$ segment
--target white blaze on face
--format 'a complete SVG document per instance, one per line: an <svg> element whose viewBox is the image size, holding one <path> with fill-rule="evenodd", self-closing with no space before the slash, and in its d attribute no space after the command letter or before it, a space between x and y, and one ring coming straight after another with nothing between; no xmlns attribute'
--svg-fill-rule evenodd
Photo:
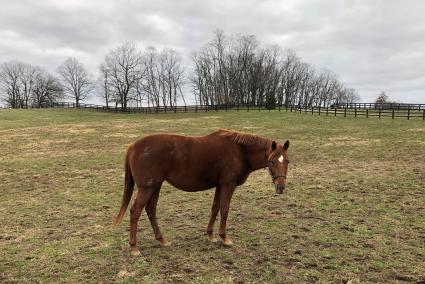
<svg viewBox="0 0 425 284"><path fill-rule="evenodd" d="M278 159L279 162L282 163L283 163L284 158L282 154Z"/></svg>

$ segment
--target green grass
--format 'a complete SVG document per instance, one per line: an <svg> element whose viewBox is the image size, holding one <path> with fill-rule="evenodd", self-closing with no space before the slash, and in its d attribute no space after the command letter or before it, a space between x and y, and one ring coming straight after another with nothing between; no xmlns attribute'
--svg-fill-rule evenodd
<svg viewBox="0 0 425 284"><path fill-rule="evenodd" d="M0 110L0 282L60 282L102 283L115 282L161 283L165 282L226 283L375 282L425 282L425 123L421 120L328 117L286 112L217 112L190 114L126 115L74 110ZM140 137L157 132L173 132L189 135L203 135L219 128L226 128L266 136L282 142L286 139L291 140L289 179L286 193L276 196L266 169L251 175L246 183L237 190L232 200L228 223L228 233L235 243L231 248L208 242L205 232L214 190L196 193L185 193L164 184L158 206L158 220L164 236L173 244L162 249L155 240L145 213L139 222L141 230L138 234L142 257L131 257L128 250L128 211L121 226L113 228L111 223L119 208L123 187L123 157L127 145Z"/></svg>

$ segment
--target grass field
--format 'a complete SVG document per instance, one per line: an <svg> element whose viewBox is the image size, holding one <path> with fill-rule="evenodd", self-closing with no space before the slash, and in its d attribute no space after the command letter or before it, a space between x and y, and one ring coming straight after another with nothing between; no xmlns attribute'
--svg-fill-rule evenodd
<svg viewBox="0 0 425 284"><path fill-rule="evenodd" d="M425 123L420 120L326 117L286 112L219 112L191 114L126 115L74 110L0 110L0 282L108 283L113 282L162 283L297 283L304 282L341 283L380 282L425 282ZM128 211L122 224L115 228L110 225L119 208L123 187L123 156L127 145L139 137L158 132L173 132L189 135L204 135L218 128L227 128L277 139L282 142L286 139L291 140L288 185L283 195L275 195L267 170L261 170L251 175L246 183L237 189L232 201L228 223L228 233L235 245L228 248L219 243L209 243L205 234L214 190L196 193L185 193L164 184L158 206L158 221L164 235L173 245L161 248L155 240L145 213L139 222L139 243L143 257L132 257L128 250Z"/></svg>

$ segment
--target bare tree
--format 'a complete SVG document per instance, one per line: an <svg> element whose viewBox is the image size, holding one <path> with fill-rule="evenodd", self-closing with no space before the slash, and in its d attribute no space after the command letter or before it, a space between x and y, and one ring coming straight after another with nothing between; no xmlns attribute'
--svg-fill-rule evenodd
<svg viewBox="0 0 425 284"><path fill-rule="evenodd" d="M57 101L63 98L64 92L59 80L55 77L40 68L39 68L35 76L32 94L32 106L40 108L43 107L48 106Z"/></svg>
<svg viewBox="0 0 425 284"><path fill-rule="evenodd" d="M385 92L381 92L378 96L375 101L376 104L381 104L381 105L389 102L389 98L386 94Z"/></svg>
<svg viewBox="0 0 425 284"><path fill-rule="evenodd" d="M144 60L144 67L146 71L146 75L143 82L143 89L147 96L148 101L148 105L152 104L152 106L160 107L161 90L161 86L160 79L161 76L158 64L158 53L155 47L148 47L145 53Z"/></svg>
<svg viewBox="0 0 425 284"><path fill-rule="evenodd" d="M75 100L77 106L79 106L80 102L84 100L88 97L90 93L93 89L93 85L91 81L90 76L87 72L82 63L81 63L75 58L69 57L63 64L59 66L58 71L59 75L61 76L63 88L66 94Z"/></svg>
<svg viewBox="0 0 425 284"><path fill-rule="evenodd" d="M21 107L22 98L21 93L21 80L23 68L23 63L15 61L10 62L4 63L0 66L0 88L2 96L2 100L9 106L12 108L17 108Z"/></svg>
<svg viewBox="0 0 425 284"><path fill-rule="evenodd" d="M111 90L110 73L110 69L109 71L106 65L107 64L103 64L99 67L100 73L100 78L99 80L102 91L100 92L101 96L105 101L106 107L109 107L109 102L111 102L113 95L113 90Z"/></svg>
<svg viewBox="0 0 425 284"><path fill-rule="evenodd" d="M346 88L345 91L346 92L345 97L345 103L353 103L360 102L361 99L357 91L353 88Z"/></svg>
<svg viewBox="0 0 425 284"><path fill-rule="evenodd" d="M162 93L162 100L164 106L169 105L171 109L172 107L177 105L177 101L178 97L184 98L181 91L183 83L183 70L181 64L181 57L175 50L171 49L164 49L161 53L159 57L160 75L159 79Z"/></svg>
<svg viewBox="0 0 425 284"><path fill-rule="evenodd" d="M127 42L110 51L105 58L105 69L107 72L107 84L109 85L109 89L113 90L114 94L116 97L116 103L119 103L124 110L126 110L130 100L135 98L131 96L138 83L143 77L145 72L142 59L142 55L134 43Z"/></svg>
<svg viewBox="0 0 425 284"><path fill-rule="evenodd" d="M22 69L21 78L21 83L22 89L21 91L22 93L21 108L28 108L30 103L36 76L40 69L29 64L24 64Z"/></svg>

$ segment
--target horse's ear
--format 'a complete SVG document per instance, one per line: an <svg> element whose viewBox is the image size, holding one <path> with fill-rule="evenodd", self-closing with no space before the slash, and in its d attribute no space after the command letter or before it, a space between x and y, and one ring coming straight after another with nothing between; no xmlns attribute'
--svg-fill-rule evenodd
<svg viewBox="0 0 425 284"><path fill-rule="evenodd" d="M285 150L288 150L289 146L289 140L286 140L283 147L284 147Z"/></svg>
<svg viewBox="0 0 425 284"><path fill-rule="evenodd" d="M276 150L277 146L276 142L274 141L272 141L272 143L271 147L272 151Z"/></svg>

